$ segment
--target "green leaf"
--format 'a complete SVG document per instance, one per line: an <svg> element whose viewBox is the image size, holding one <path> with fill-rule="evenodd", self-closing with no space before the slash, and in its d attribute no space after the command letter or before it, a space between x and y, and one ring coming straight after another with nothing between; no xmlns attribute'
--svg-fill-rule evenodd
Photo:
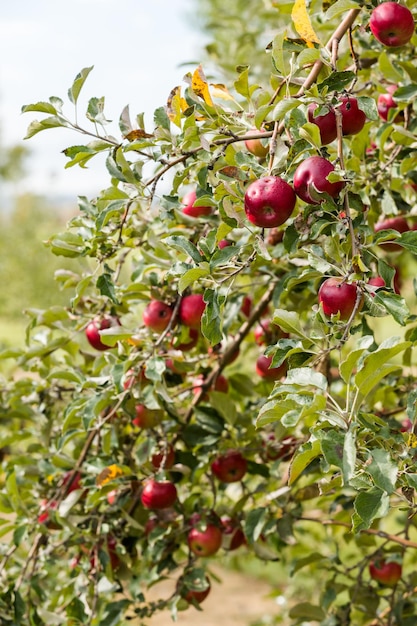
<svg viewBox="0 0 417 626"><path fill-rule="evenodd" d="M343 455L342 466L344 482L347 486L348 485L355 472L356 456L356 429L355 424L349 428L344 438L343 447Z"/></svg>
<svg viewBox="0 0 417 626"><path fill-rule="evenodd" d="M375 294L374 299L374 303L378 305L382 305L398 324L405 326L410 316L410 312L407 306L405 299L400 295L380 289Z"/></svg>
<svg viewBox="0 0 417 626"><path fill-rule="evenodd" d="M372 459L371 463L367 466L367 470L371 476L376 486L389 494L393 493L396 488L396 483L398 472L398 465L392 460L388 451L380 448L376 448L370 451Z"/></svg>
<svg viewBox="0 0 417 626"><path fill-rule="evenodd" d="M328 8L325 14L326 18L326 21L330 21L339 15L345 13L351 9L358 9L358 3L354 0L338 0Z"/></svg>
<svg viewBox="0 0 417 626"><path fill-rule="evenodd" d="M365 96L359 96L357 99L358 104L358 108L364 112L368 120L376 121L380 119L379 116L375 99L371 97Z"/></svg>
<svg viewBox="0 0 417 626"><path fill-rule="evenodd" d="M366 350L367 350L373 345L374 339L372 335L367 335L362 337L359 343L360 347L355 350L350 351L347 356L345 360L341 362L339 370L342 378L344 382L349 383L353 371L357 369L358 363L360 358Z"/></svg>
<svg viewBox="0 0 417 626"><path fill-rule="evenodd" d="M80 235L67 231L53 236L47 243L47 244L55 255L73 258L80 256L84 253L85 248L83 239Z"/></svg>
<svg viewBox="0 0 417 626"><path fill-rule="evenodd" d="M300 317L298 313L294 311L288 311L284 309L275 309L273 316L273 323L279 326L283 331L297 336L301 338L306 340L311 345L311 341L307 335L305 335L301 328L300 323Z"/></svg>
<svg viewBox="0 0 417 626"><path fill-rule="evenodd" d="M322 374L308 367L304 367L300 368L294 368L288 371L287 377L285 382L291 384L295 384L303 386L312 386L325 391L328 385L326 377Z"/></svg>
<svg viewBox="0 0 417 626"><path fill-rule="evenodd" d="M178 283L178 290L181 295L188 287L189 287L195 282L204 277L209 275L209 270L208 263L203 263L196 267L192 268L186 271L181 277Z"/></svg>
<svg viewBox="0 0 417 626"><path fill-rule="evenodd" d="M357 531L369 528L375 519L383 517L387 513L389 506L389 498L387 494L376 486L375 488L365 491L360 492L357 496L354 502L354 508L356 513L360 520L355 522L354 530Z"/></svg>
<svg viewBox="0 0 417 626"><path fill-rule="evenodd" d="M246 516L244 528L245 535L250 542L256 542L260 537L266 522L266 516L267 510L264 508L255 508L250 510Z"/></svg>
<svg viewBox="0 0 417 626"><path fill-rule="evenodd" d="M350 71L341 71L339 72L333 72L327 78L317 85L320 92L335 91L341 91L351 83L356 77L354 72Z"/></svg>
<svg viewBox="0 0 417 626"><path fill-rule="evenodd" d="M115 291L115 286L111 274L107 273L103 273L97 280L96 285L101 295L107 296L114 304L119 304Z"/></svg>
<svg viewBox="0 0 417 626"><path fill-rule="evenodd" d="M403 233L398 237L396 238L395 243L400 245L411 252L412 254L417 255L417 231L408 231Z"/></svg>
<svg viewBox="0 0 417 626"><path fill-rule="evenodd" d="M190 240L185 237L181 235L173 235L165 238L164 242L168 245L183 251L197 264L201 263L205 261L201 255L197 248Z"/></svg>
<svg viewBox="0 0 417 626"><path fill-rule="evenodd" d="M239 75L238 79L234 82L234 86L237 92L248 100L250 98L250 94L248 78L249 76L249 66L241 66L239 69Z"/></svg>
<svg viewBox="0 0 417 626"><path fill-rule="evenodd" d="M82 69L77 75L72 85L68 91L68 96L70 101L75 105L77 101L82 88L88 76L92 70L94 66L90 66Z"/></svg>
<svg viewBox="0 0 417 626"><path fill-rule="evenodd" d="M48 102L43 102L41 101L36 103L22 106L21 111L22 113L29 112L39 112L46 113L52 115L57 115L58 112L56 108L52 103Z"/></svg>
<svg viewBox="0 0 417 626"><path fill-rule="evenodd" d="M321 621L325 619L326 615L321 607L317 605L314 605L308 602L302 602L292 607L289 612L289 617L292 619L297 619L300 624L299 620L306 620Z"/></svg>
<svg viewBox="0 0 417 626"><path fill-rule="evenodd" d="M387 81L395 84L401 82L403 79L403 74L395 68L394 64L392 63L391 54L389 54L384 50L379 56L378 62L381 75L385 77Z"/></svg>
<svg viewBox="0 0 417 626"><path fill-rule="evenodd" d="M417 94L417 84L410 84L397 88L393 96L396 102L406 102L410 101L410 102L414 100Z"/></svg>
<svg viewBox="0 0 417 626"><path fill-rule="evenodd" d="M401 366L388 363L396 356L411 347L411 342L403 341L402 343L398 337L392 337L381 344L378 349L366 356L363 361L360 369L355 376L355 382L362 397L365 398L378 383L385 377L392 372L396 371Z"/></svg>
<svg viewBox="0 0 417 626"><path fill-rule="evenodd" d="M301 474L312 461L316 458L321 455L321 446L319 441L315 440L311 445L311 448L300 451L293 459L290 468L289 477L288 481L290 485L294 483Z"/></svg>
<svg viewBox="0 0 417 626"><path fill-rule="evenodd" d="M272 116L274 120L281 120L287 113L295 108L299 107L301 103L299 99L291 98L283 98L275 107Z"/></svg>
<svg viewBox="0 0 417 626"><path fill-rule="evenodd" d="M71 124L65 120L65 118L58 116L52 116L40 121L34 120L29 126L26 133L24 139L28 139L32 137L36 134L44 130L62 127L71 128Z"/></svg>
<svg viewBox="0 0 417 626"><path fill-rule="evenodd" d="M222 339L222 308L219 299L219 294L215 291L207 288L204 293L204 301L207 303L202 317L202 323L201 328L203 334L209 342L213 345L220 343Z"/></svg>

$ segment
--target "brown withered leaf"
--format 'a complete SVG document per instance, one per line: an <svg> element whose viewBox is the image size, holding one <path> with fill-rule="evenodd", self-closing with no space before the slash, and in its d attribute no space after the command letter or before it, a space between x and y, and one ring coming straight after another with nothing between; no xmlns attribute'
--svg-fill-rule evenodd
<svg viewBox="0 0 417 626"><path fill-rule="evenodd" d="M147 133L144 130L140 129L133 129L125 135L125 137L129 142L134 141L140 139L144 139L151 138L155 135Z"/></svg>
<svg viewBox="0 0 417 626"><path fill-rule="evenodd" d="M100 487L123 475L122 469L118 465L114 464L103 469L97 477L96 480L96 485Z"/></svg>

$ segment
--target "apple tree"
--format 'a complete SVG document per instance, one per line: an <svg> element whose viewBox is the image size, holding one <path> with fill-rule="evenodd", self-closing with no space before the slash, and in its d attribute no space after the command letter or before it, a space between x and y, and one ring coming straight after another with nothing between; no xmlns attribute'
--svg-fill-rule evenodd
<svg viewBox="0 0 417 626"><path fill-rule="evenodd" d="M414 347L417 340L414 273L417 248L417 144L414 3L314 2L265 2L268 74L259 79L241 60L229 85L207 77L202 65L192 69L155 112L152 125L124 108L116 130L108 120L103 97L87 97L85 124L80 111L91 67L82 69L69 89L67 101L57 97L23 106L23 111L41 117L30 122L27 138L50 128L66 128L77 140L64 150L68 166L87 166L91 159L102 159L110 180L96 198L79 197L77 212L63 231L48 238L50 253L74 261L73 269L57 270L55 277L67 297L67 305L29 311L25 348L4 350L2 358L16 360L16 373L2 384L1 436L4 453L0 506L2 522L0 615L4 624L124 624L136 618L143 624L158 610L198 609L213 586L212 563L230 553L275 563L287 606L271 619L277 624L408 626L416 623L416 389ZM147 591L163 579L172 582L172 593L157 599Z"/></svg>

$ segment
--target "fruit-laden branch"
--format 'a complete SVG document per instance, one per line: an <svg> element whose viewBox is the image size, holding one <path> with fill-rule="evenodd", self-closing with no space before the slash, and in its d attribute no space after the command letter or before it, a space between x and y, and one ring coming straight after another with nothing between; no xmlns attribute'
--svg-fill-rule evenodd
<svg viewBox="0 0 417 626"><path fill-rule="evenodd" d="M275 281L271 281L267 287L265 292L258 302L247 320L241 326L233 341L224 352L218 362L217 366L209 374L199 388L199 391L194 398L192 403L185 417L185 421L189 422L193 414L194 408L199 404L203 397L205 392L209 389L226 366L231 360L233 356L239 349L242 342L253 326L260 317L271 300L276 285Z"/></svg>

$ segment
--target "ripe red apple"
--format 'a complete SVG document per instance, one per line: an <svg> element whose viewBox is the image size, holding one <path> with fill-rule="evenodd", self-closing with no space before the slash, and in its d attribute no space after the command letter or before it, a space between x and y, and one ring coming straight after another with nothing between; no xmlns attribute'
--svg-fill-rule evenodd
<svg viewBox="0 0 417 626"><path fill-rule="evenodd" d="M87 326L85 330L85 334L88 341L92 347L98 350L103 351L111 349L111 346L105 345L101 340L100 331L109 328L115 324L114 318L106 317L101 318L97 317L90 322Z"/></svg>
<svg viewBox="0 0 417 626"><path fill-rule="evenodd" d="M158 449L152 454L151 458L151 462L154 468L157 469L162 468L167 470L171 468L174 464L175 460L175 450L171 444L166 444L158 447Z"/></svg>
<svg viewBox="0 0 417 626"><path fill-rule="evenodd" d="M118 497L118 493L117 489L114 489L109 492L108 492L106 497L107 501L110 506L114 505L117 501Z"/></svg>
<svg viewBox="0 0 417 626"><path fill-rule="evenodd" d="M267 176L254 181L250 184L245 192L244 203L245 212L249 221L255 225L264 228L270 228L278 226L284 223L291 215L295 207L296 201L296 196L291 186L281 178L276 176Z"/></svg>
<svg viewBox="0 0 417 626"><path fill-rule="evenodd" d="M279 380L286 375L287 369L287 365L285 361L277 367L270 367L272 362L272 358L265 355L260 355L256 362L255 368L256 372L259 376L268 380L274 381Z"/></svg>
<svg viewBox="0 0 417 626"><path fill-rule="evenodd" d="M396 585L402 574L402 565L393 561L388 562L381 558L380 560L372 561L369 566L370 575L372 579L383 585L392 587Z"/></svg>
<svg viewBox="0 0 417 626"><path fill-rule="evenodd" d="M241 526L238 520L233 519L227 516L223 516L221 519L222 530L223 534L222 547L228 551L232 551L237 549L246 543L246 538L243 531Z"/></svg>
<svg viewBox="0 0 417 626"><path fill-rule="evenodd" d="M169 305L162 301L156 300L152 300L146 307L143 313L143 321L146 326L152 330L160 333L164 331L168 326L172 316L172 309Z"/></svg>
<svg viewBox="0 0 417 626"><path fill-rule="evenodd" d="M181 597L185 599L189 603L195 603L200 604L206 599L210 592L211 586L209 578L206 575L204 581L196 580L193 586L187 586L183 583L180 587L180 593Z"/></svg>
<svg viewBox="0 0 417 626"><path fill-rule="evenodd" d="M410 227L405 217L400 216L394 216L396 217L388 218L384 219L376 223L374 227L375 232L391 229L396 231L400 233L406 232L410 230ZM394 242L382 242L378 244L385 249L393 251L402 250L402 247Z"/></svg>
<svg viewBox="0 0 417 626"><path fill-rule="evenodd" d="M158 481L152 478L146 481L141 496L141 502L145 508L156 510L168 508L174 505L177 499L177 490L175 484L168 480Z"/></svg>
<svg viewBox="0 0 417 626"><path fill-rule="evenodd" d="M208 523L200 527L193 527L189 532L187 538L188 545L191 551L198 556L205 557L211 556L219 550L222 544L222 532L220 528L212 523Z"/></svg>
<svg viewBox="0 0 417 626"><path fill-rule="evenodd" d="M351 96L345 96L340 99L341 104L339 109L342 116L342 132L344 136L358 134L365 125L367 119L365 113L359 108L357 99Z"/></svg>
<svg viewBox="0 0 417 626"><path fill-rule="evenodd" d="M310 204L319 204L324 200L323 193L327 194L334 198L338 196L345 184L344 181L340 181L332 183L326 178L335 168L333 164L325 158L318 156L311 156L304 160L297 168L294 174L293 182L295 192L301 199Z"/></svg>
<svg viewBox="0 0 417 626"><path fill-rule="evenodd" d="M339 313L341 320L345 321L349 319L354 309L359 289L357 282L349 283L338 277L332 277L325 280L320 286L318 294L318 299L325 315L330 316ZM363 302L362 295L358 310L360 310Z"/></svg>
<svg viewBox="0 0 417 626"><path fill-rule="evenodd" d="M201 324L201 318L204 312L206 305L202 294L192 294L182 297L179 308L179 319L181 323L193 329L199 329Z"/></svg>
<svg viewBox="0 0 417 626"><path fill-rule="evenodd" d="M269 145L264 145L260 138L258 139L253 139L245 140L245 145L248 151L254 155L260 158L264 158L269 152ZM252 129L251 134L256 134L261 136L266 131L260 130L256 129Z"/></svg>
<svg viewBox="0 0 417 626"><path fill-rule="evenodd" d="M81 482L82 476L80 472L74 472L71 470L66 472L65 473L63 479L63 483L66 487L66 492L67 494L71 493L76 490L83 488Z"/></svg>
<svg viewBox="0 0 417 626"><path fill-rule="evenodd" d="M217 243L219 249L223 249L232 245L232 242L226 239L220 239L222 240L218 241L218 245Z"/></svg>
<svg viewBox="0 0 417 626"><path fill-rule="evenodd" d="M241 308L241 312L247 317L249 317L252 309L252 300L249 296L245 295L242 301Z"/></svg>
<svg viewBox="0 0 417 626"><path fill-rule="evenodd" d="M182 210L184 214L193 217L198 217L210 215L212 212L212 206L194 206L197 199L197 195L195 191L189 191L183 198L184 206Z"/></svg>
<svg viewBox="0 0 417 626"><path fill-rule="evenodd" d="M372 11L369 24L371 32L379 42L388 47L397 47L402 46L408 43L414 34L414 20L413 15L409 9L405 6L396 2L382 2Z"/></svg>
<svg viewBox="0 0 417 626"><path fill-rule="evenodd" d="M224 375L220 374L216 379L214 383L208 391L212 390L223 393L228 393L229 385L227 378ZM195 395L199 394L201 389L201 385L204 381L204 376L202 375L197 378L197 385L193 387L193 391ZM209 400L207 394L204 394L202 399L205 401Z"/></svg>
<svg viewBox="0 0 417 626"><path fill-rule="evenodd" d="M145 368L142 366L140 370L138 371L131 369L127 371L123 378L123 388L126 390L130 389L136 385L140 384L147 380L145 373Z"/></svg>
<svg viewBox="0 0 417 626"><path fill-rule="evenodd" d="M138 404L135 408L136 417L131 422L136 426L140 428L146 429L153 428L161 422L163 417L163 411L160 409L150 409L142 404Z"/></svg>
<svg viewBox="0 0 417 626"><path fill-rule="evenodd" d="M211 469L213 473L221 482L228 483L237 482L241 480L246 473L247 469L247 461L241 452L238 450L231 449L216 457L211 464Z"/></svg>
<svg viewBox="0 0 417 626"><path fill-rule="evenodd" d="M54 511L56 511L58 507L58 501L53 499L48 501L47 499L42 499L40 502L40 512L37 518L38 523L43 524L49 529L54 530L61 528L60 524L54 520Z"/></svg>
<svg viewBox="0 0 417 626"><path fill-rule="evenodd" d="M337 136L336 117L334 110L331 108L325 113L318 115L314 115L314 111L320 106L315 103L311 103L308 107L307 111L307 115L309 122L316 124L319 128L322 145L326 145L335 140Z"/></svg>
<svg viewBox="0 0 417 626"><path fill-rule="evenodd" d="M388 121L389 110L398 106L394 99L392 95L397 89L397 85L389 85L387 88L387 92L379 94L377 101L377 108L379 116L385 121Z"/></svg>

